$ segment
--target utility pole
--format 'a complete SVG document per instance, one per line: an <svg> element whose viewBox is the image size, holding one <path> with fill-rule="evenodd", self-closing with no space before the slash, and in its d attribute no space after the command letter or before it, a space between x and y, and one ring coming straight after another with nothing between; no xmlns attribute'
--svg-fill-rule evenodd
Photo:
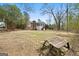
<svg viewBox="0 0 79 59"><path fill-rule="evenodd" d="M67 4L67 33L68 31L68 2Z"/></svg>

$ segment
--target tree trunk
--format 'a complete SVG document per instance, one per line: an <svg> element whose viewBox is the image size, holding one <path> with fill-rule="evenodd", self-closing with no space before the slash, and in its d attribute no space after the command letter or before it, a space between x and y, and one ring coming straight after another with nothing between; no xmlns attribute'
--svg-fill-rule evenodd
<svg viewBox="0 0 79 59"><path fill-rule="evenodd" d="M60 30L60 20L58 20L57 26L57 30Z"/></svg>
<svg viewBox="0 0 79 59"><path fill-rule="evenodd" d="M57 30L60 30L60 23L58 23L57 28Z"/></svg>

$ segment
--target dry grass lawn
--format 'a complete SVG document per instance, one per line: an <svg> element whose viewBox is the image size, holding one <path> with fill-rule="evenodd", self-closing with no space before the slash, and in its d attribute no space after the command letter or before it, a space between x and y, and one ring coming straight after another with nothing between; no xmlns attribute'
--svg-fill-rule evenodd
<svg viewBox="0 0 79 59"><path fill-rule="evenodd" d="M32 56L36 55L34 56L38 55L37 51L35 50L39 48L38 47L40 46L41 41L51 38L58 35L59 36L63 36L70 37L75 34L71 33L62 32L54 31L37 31L23 30L19 30L21 31L16 31L8 32L0 33L0 53L8 53L9 56L19 56L17 55L21 56L19 55L23 56L21 55L26 56Z"/></svg>

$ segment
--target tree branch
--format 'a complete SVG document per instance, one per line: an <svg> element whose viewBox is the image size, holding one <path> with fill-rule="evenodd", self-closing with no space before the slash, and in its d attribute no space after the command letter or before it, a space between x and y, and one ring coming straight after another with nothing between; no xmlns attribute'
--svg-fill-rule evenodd
<svg viewBox="0 0 79 59"><path fill-rule="evenodd" d="M55 20L56 24L57 24L57 20L54 14L53 9L51 9L51 13L53 16Z"/></svg>

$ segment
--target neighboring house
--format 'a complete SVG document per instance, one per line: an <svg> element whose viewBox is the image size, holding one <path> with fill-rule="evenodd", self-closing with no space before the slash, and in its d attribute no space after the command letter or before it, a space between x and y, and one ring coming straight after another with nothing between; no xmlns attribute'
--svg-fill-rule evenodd
<svg viewBox="0 0 79 59"><path fill-rule="evenodd" d="M45 30L45 23L43 22L39 23L37 23L37 28L36 26L37 30Z"/></svg>
<svg viewBox="0 0 79 59"><path fill-rule="evenodd" d="M30 22L29 22L27 26L27 29L30 30L45 30L45 23L44 22L38 23L34 21Z"/></svg>
<svg viewBox="0 0 79 59"><path fill-rule="evenodd" d="M5 22L0 22L0 31L4 30L6 27L6 26Z"/></svg>
<svg viewBox="0 0 79 59"><path fill-rule="evenodd" d="M28 22L26 29L29 30L33 29L32 28L31 26L32 26L31 22Z"/></svg>
<svg viewBox="0 0 79 59"><path fill-rule="evenodd" d="M27 27L28 30L36 30L37 23L35 22L37 21L31 21L33 22L28 22Z"/></svg>

